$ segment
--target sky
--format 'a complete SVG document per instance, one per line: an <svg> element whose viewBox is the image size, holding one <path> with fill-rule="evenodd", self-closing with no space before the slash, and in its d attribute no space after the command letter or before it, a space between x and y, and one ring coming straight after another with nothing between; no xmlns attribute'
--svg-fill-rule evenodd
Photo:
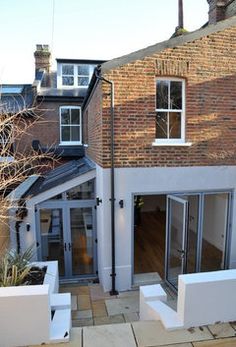
<svg viewBox="0 0 236 347"><path fill-rule="evenodd" d="M102 59L106 60L118 57L167 39L172 35L178 23L178 0L0 0L0 31L1 35L0 62L0 83L32 83L34 78L34 60L33 53L37 44L49 44L52 52L53 69L56 69L55 58L94 59ZM202 26L208 20L208 7L207 0L184 0L184 25L187 30L192 31Z"/></svg>

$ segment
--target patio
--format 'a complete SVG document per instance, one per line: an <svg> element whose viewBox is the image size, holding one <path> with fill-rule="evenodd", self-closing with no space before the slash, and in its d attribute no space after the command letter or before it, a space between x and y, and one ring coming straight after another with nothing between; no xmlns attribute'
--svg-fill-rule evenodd
<svg viewBox="0 0 236 347"><path fill-rule="evenodd" d="M236 346L236 322L212 325L197 328L193 328L186 330L166 331L163 327L161 323L157 321L143 322L138 321L139 301L139 292L136 290L121 293L115 297L111 297L108 293L104 293L99 284L91 284L87 285L63 285L59 288L61 292L71 292L72 296L72 323L71 340L69 343L52 345L57 347L97 347L155 347L159 346L180 347L206 347L210 346L223 347L223 346L230 347ZM168 289L168 304L174 307L176 303L176 299L171 291Z"/></svg>

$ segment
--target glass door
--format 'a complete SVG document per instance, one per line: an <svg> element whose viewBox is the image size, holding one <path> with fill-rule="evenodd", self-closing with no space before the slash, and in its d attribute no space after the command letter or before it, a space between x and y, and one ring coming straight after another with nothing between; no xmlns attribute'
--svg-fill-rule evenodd
<svg viewBox="0 0 236 347"><path fill-rule="evenodd" d="M76 208L69 208L69 216L70 238L68 246L70 251L71 277L86 276L95 274L95 248L94 211L94 207L86 207Z"/></svg>
<svg viewBox="0 0 236 347"><path fill-rule="evenodd" d="M40 208L39 211L40 236L39 245L39 249L41 256L42 261L49 261L58 260L59 273L60 277L68 277L68 266L67 257L66 236L64 232L65 228L65 216L62 208Z"/></svg>
<svg viewBox="0 0 236 347"><path fill-rule="evenodd" d="M185 198L173 195L169 195L167 198L167 228L166 233L167 237L166 244L166 267L165 271L166 275L166 280L175 288L177 288L178 280L178 275L185 273L187 257L186 251L187 245L187 235L188 213L188 202Z"/></svg>

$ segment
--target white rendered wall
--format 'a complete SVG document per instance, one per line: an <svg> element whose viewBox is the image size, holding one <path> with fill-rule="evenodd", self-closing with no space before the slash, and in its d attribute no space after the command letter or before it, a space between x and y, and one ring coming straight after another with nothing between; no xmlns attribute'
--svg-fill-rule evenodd
<svg viewBox="0 0 236 347"><path fill-rule="evenodd" d="M123 168L115 169L115 196L116 200L115 204L116 222L116 281L118 290L126 290L131 288L132 283L133 261L133 196L136 194L161 194L183 192L216 191L234 189L236 188L236 166L222 167L191 167L169 168ZM97 196L102 199L102 203L97 209L98 260L100 281L103 285L105 290L110 290L111 286L111 280L110 275L111 271L110 206L110 170L96 166L97 174L96 182L97 190ZM236 268L236 226L234 217L236 214L236 204L234 203L233 208L232 235L230 255L230 266ZM124 199L124 207L122 210L119 206L119 199ZM233 200L234 201L236 197L234 192Z"/></svg>

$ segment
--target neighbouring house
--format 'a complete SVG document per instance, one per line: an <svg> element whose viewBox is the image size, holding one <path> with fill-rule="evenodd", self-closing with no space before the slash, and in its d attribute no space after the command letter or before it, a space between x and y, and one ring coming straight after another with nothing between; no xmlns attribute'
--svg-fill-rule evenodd
<svg viewBox="0 0 236 347"><path fill-rule="evenodd" d="M49 147L56 155L60 157L60 161L62 162L83 157L84 153L84 149L82 143L82 123L81 106L85 97L91 77L96 66L104 62L103 60L60 59L56 59L57 65L56 71L51 70L51 54L48 45L36 45L36 50L34 54L35 60L35 79L33 85L37 89L36 98L37 111L41 117L41 124L36 124L31 130L29 135L22 144L22 146L32 146L35 150L47 151Z"/></svg>
<svg viewBox="0 0 236 347"><path fill-rule="evenodd" d="M66 281L97 276L106 291L126 290L137 284L164 280L176 290L178 274L236 268L236 207L235 200L236 178L236 148L235 144L236 130L236 66L235 62L236 40L236 1L223 1L209 0L209 23L197 31L176 37L122 57L105 62L95 70L83 103L83 138L85 157L63 165L42 178L38 178L31 187L21 191L21 197L25 197L29 215L22 221L20 232L22 249L33 242L37 244L38 260L48 260L59 259L61 279ZM73 85L77 76L66 68L65 79Z"/></svg>

